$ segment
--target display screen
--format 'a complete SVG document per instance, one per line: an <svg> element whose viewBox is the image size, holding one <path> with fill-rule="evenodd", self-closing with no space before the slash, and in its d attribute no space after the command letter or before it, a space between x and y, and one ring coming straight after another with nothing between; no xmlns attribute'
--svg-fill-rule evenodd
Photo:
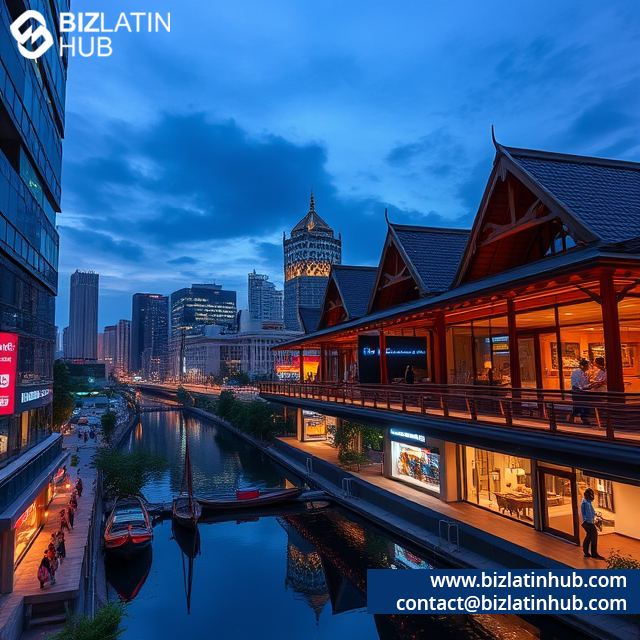
<svg viewBox="0 0 640 640"><path fill-rule="evenodd" d="M367 383L380 384L380 353L378 336L369 336L365 335L358 337L358 353L359 381L362 383Z"/></svg>
<svg viewBox="0 0 640 640"><path fill-rule="evenodd" d="M428 489L435 492L440 492L440 457L438 448L428 447L419 447L399 442L391 441L392 465L392 476Z"/></svg>
<svg viewBox="0 0 640 640"><path fill-rule="evenodd" d="M17 363L18 349L18 335L13 333L0 333L0 415L10 415L14 413Z"/></svg>
<svg viewBox="0 0 640 640"><path fill-rule="evenodd" d="M426 337L388 336L386 340L387 373L389 382L398 382L404 379L406 369L408 365L412 366L415 382L419 382L427 376L427 344ZM380 383L380 352L378 336L358 336L358 358L360 383Z"/></svg>

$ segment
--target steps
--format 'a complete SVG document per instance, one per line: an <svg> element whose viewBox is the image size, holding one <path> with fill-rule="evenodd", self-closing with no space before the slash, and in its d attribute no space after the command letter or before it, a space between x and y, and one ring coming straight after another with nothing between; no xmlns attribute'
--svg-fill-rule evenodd
<svg viewBox="0 0 640 640"><path fill-rule="evenodd" d="M67 612L70 602L67 600L63 601L57 601L46 603L26 604L24 612L25 619L24 629L30 629L37 627L63 624L67 618Z"/></svg>

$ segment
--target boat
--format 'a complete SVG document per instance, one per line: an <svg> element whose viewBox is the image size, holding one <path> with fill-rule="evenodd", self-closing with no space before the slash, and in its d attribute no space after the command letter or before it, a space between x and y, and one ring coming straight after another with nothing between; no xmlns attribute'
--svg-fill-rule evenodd
<svg viewBox="0 0 640 640"><path fill-rule="evenodd" d="M137 555L150 546L153 538L153 530L148 513L141 499L137 497L133 496L117 500L106 524L104 536L105 546L110 553L119 557L128 559Z"/></svg>
<svg viewBox="0 0 640 640"><path fill-rule="evenodd" d="M193 486L189 447L188 429L186 430L185 465L182 481L181 492L179 496L173 500L173 518L179 524L189 529L195 529L202 512L202 508L193 495Z"/></svg>
<svg viewBox="0 0 640 640"><path fill-rule="evenodd" d="M105 560L105 568L106 578L108 582L116 591L120 599L124 602L129 602L135 598L140 591L148 576L152 565L153 554L152 547L150 546L143 550L141 554L131 560L123 561L123 559L109 555Z"/></svg>
<svg viewBox="0 0 640 640"><path fill-rule="evenodd" d="M237 491L233 494L210 499L202 498L197 498L198 503L206 510L231 510L246 509L281 503L296 499L302 494L302 488L295 487L287 489L281 488L276 488L260 490L251 490Z"/></svg>

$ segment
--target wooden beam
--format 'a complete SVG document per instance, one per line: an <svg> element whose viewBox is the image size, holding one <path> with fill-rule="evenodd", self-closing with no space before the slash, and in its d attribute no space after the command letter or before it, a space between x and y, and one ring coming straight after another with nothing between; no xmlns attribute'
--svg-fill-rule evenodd
<svg viewBox="0 0 640 640"><path fill-rule="evenodd" d="M508 332L509 340L509 355L511 386L514 388L521 388L521 377L519 355L519 348L517 336L517 331L515 309L515 303L513 299L507 298L507 305Z"/></svg>
<svg viewBox="0 0 640 640"><path fill-rule="evenodd" d="M602 300L602 313L606 360L607 386L608 391L619 392L624 392L623 364L622 359L617 295L613 278L614 269L603 269L600 276L600 293Z"/></svg>
<svg viewBox="0 0 640 640"><path fill-rule="evenodd" d="M379 360L380 366L380 380L381 384L388 384L388 374L386 352L386 336L383 330L381 328L378 332L379 336L379 342L380 356Z"/></svg>
<svg viewBox="0 0 640 640"><path fill-rule="evenodd" d="M444 313L441 311L437 311L435 321L435 345L436 347L434 356L435 364L436 383L441 384L448 384L447 377L446 344L446 325Z"/></svg>
<svg viewBox="0 0 640 640"><path fill-rule="evenodd" d="M479 243L478 247L482 247L509 236L527 229L540 225L557 218L555 214L550 212L540 218L536 217L545 206L537 199L531 206L524 216L514 222L501 226L490 223L485 225L485 229L490 229L492 230L489 236Z"/></svg>

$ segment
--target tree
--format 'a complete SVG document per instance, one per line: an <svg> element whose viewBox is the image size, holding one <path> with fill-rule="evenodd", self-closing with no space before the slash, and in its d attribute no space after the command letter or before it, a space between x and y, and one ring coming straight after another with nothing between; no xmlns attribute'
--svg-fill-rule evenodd
<svg viewBox="0 0 640 640"><path fill-rule="evenodd" d="M60 360L56 360L54 364L53 387L53 425L54 429L58 429L70 419L75 405L75 400L71 391L72 389L71 379L68 368L65 363Z"/></svg>
<svg viewBox="0 0 640 640"><path fill-rule="evenodd" d="M216 409L216 414L223 419L230 415L235 408L236 410L239 403L232 391L225 390L220 393Z"/></svg>
<svg viewBox="0 0 640 640"><path fill-rule="evenodd" d="M186 406L190 406L194 403L191 395L182 385L178 387L176 394L177 401L181 404Z"/></svg>
<svg viewBox="0 0 640 640"><path fill-rule="evenodd" d="M164 457L145 451L136 451L128 452L117 449L100 448L95 457L95 466L103 475L103 487L105 492L113 496L123 497L140 495L143 487L151 479L160 475L167 467L167 462Z"/></svg>
<svg viewBox="0 0 640 640"><path fill-rule="evenodd" d="M101 419L102 435L108 443L115 430L117 421L117 417L115 412L109 409L101 415Z"/></svg>

